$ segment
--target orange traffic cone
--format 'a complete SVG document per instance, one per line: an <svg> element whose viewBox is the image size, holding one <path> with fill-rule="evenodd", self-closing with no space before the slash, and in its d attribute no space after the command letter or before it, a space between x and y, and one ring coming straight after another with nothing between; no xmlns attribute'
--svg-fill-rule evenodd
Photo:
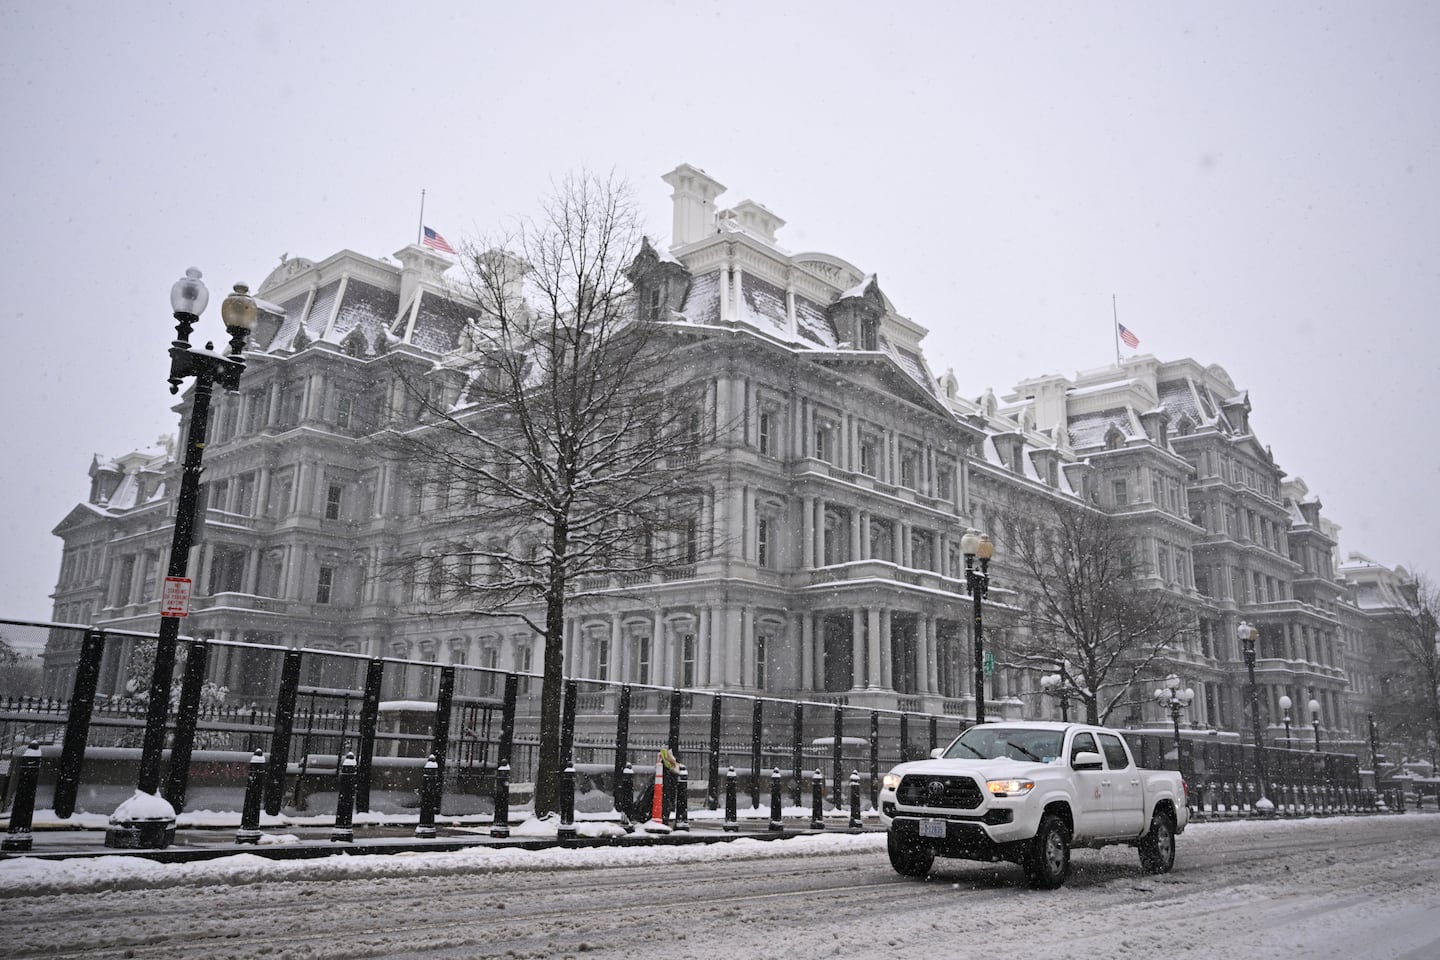
<svg viewBox="0 0 1440 960"><path fill-rule="evenodd" d="M655 766L654 779L652 794L652 815L650 820L642 826L642 830L648 833L669 833L672 829L664 823L663 794L664 759L663 754L658 754Z"/></svg>

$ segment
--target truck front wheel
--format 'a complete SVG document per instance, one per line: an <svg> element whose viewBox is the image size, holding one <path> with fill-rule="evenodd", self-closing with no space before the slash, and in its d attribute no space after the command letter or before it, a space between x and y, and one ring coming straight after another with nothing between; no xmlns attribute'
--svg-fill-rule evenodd
<svg viewBox="0 0 1440 960"><path fill-rule="evenodd" d="M1031 840L1022 864L1026 878L1030 885L1038 889L1054 889L1062 886L1067 877L1070 863L1070 832L1064 821L1054 814L1046 814L1042 819L1036 834Z"/></svg>
<svg viewBox="0 0 1440 960"><path fill-rule="evenodd" d="M1157 810L1153 815L1149 830L1139 841L1138 848L1142 868L1147 872L1153 874L1161 874L1171 871L1175 857L1175 826L1173 815L1167 811Z"/></svg>
<svg viewBox="0 0 1440 960"><path fill-rule="evenodd" d="M887 850L892 867L899 875L915 878L925 878L934 862L934 852L914 838L901 838L893 828L887 832Z"/></svg>

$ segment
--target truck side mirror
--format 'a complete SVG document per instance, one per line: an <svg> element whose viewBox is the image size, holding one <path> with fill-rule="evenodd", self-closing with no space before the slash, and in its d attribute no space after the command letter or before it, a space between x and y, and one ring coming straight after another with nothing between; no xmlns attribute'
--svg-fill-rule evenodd
<svg viewBox="0 0 1440 960"><path fill-rule="evenodd" d="M1103 759L1100 753L1088 751L1084 751L1074 755L1071 765L1073 769L1079 770L1090 769L1100 769L1103 764Z"/></svg>
<svg viewBox="0 0 1440 960"><path fill-rule="evenodd" d="M945 752L945 748L937 747L928 752L931 759L937 759L942 758Z"/></svg>

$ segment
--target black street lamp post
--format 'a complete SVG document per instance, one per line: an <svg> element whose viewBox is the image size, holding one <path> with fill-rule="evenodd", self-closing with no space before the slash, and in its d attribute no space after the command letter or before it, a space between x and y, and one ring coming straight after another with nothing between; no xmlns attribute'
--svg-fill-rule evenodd
<svg viewBox="0 0 1440 960"><path fill-rule="evenodd" d="M1290 712L1294 703L1288 695L1282 695L1279 700L1279 705L1283 713L1283 723L1285 727L1286 735L1286 749L1291 749L1291 726L1292 720Z"/></svg>
<svg viewBox="0 0 1440 960"><path fill-rule="evenodd" d="M1154 698L1158 704L1169 711L1172 719L1177 755L1177 771L1182 770L1183 743L1181 733L1180 718L1182 711L1188 708L1195 698L1194 690L1190 688L1180 689L1180 677L1171 673L1166 679L1163 687L1157 688L1154 692Z"/></svg>
<svg viewBox="0 0 1440 960"><path fill-rule="evenodd" d="M1320 732L1321 724L1320 711L1321 707L1318 700L1311 698L1308 703L1308 708L1312 715L1312 725L1314 730L1315 744L1315 753L1321 752L1321 736Z"/></svg>
<svg viewBox="0 0 1440 960"><path fill-rule="evenodd" d="M1256 812L1265 815L1272 813L1275 805L1268 799L1268 778L1259 706L1258 689L1255 678L1255 665L1256 659L1255 642L1258 631L1243 620L1236 628L1237 637L1242 643L1244 657L1248 673L1253 737L1256 750L1256 757L1259 798L1255 804Z"/></svg>
<svg viewBox="0 0 1440 960"><path fill-rule="evenodd" d="M189 614L188 555L192 544L211 397L213 385L236 391L245 363L242 354L248 334L256 323L257 305L242 283L221 304L222 319L230 336L229 353L221 354L208 342L202 350L190 346L189 337L210 296L198 269L192 267L170 290L178 337L171 343L170 393L177 393L184 378L195 377L195 383L162 606L162 618L156 646L136 793L113 812L105 840L106 846L164 848L173 840L176 810L170 801L157 795L181 616ZM182 750L180 728L171 766L187 763L195 718L190 717ZM183 779L172 768L172 780L178 780L183 801ZM185 727L185 705L182 701L181 727Z"/></svg>
<svg viewBox="0 0 1440 960"><path fill-rule="evenodd" d="M973 602L975 724L985 722L984 683L984 663L982 601L988 592L988 567L994 552L994 545L990 537L970 528L962 537L960 545L963 556L967 588ZM978 556L979 562L978 572L974 565Z"/></svg>

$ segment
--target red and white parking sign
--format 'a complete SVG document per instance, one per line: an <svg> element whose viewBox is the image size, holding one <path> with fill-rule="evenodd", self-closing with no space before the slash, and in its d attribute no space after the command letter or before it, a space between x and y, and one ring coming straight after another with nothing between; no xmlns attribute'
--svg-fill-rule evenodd
<svg viewBox="0 0 1440 960"><path fill-rule="evenodd" d="M163 583L161 602L161 617L183 618L188 616L192 585L192 579L181 577L166 577Z"/></svg>

